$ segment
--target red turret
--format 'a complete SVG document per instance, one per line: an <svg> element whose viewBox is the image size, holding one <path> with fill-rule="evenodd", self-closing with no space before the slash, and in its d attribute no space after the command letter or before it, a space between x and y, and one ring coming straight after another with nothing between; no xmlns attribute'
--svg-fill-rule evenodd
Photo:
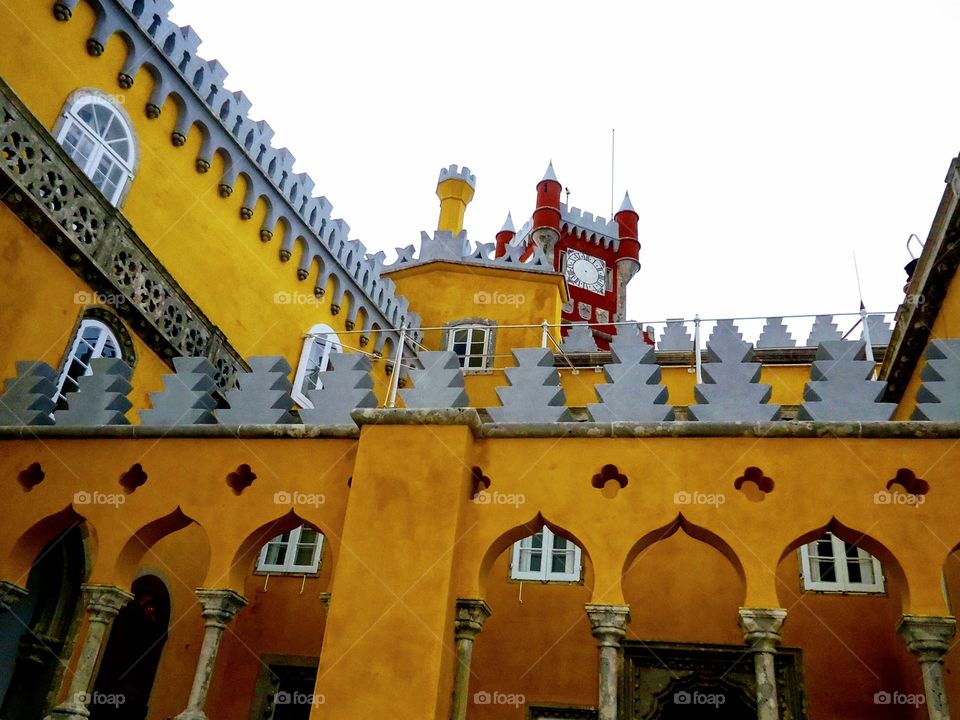
<svg viewBox="0 0 960 720"><path fill-rule="evenodd" d="M548 257L552 257L554 246L560 235L561 215L560 211L562 186L557 179L551 161L548 166L544 176L537 186L537 206L533 214L533 223L532 238L541 248Z"/></svg>
<svg viewBox="0 0 960 720"><path fill-rule="evenodd" d="M496 244L495 257L498 258L506 255L506 249L509 244L515 237L515 229L511 215L509 211L504 224L500 231L496 235Z"/></svg>
<svg viewBox="0 0 960 720"><path fill-rule="evenodd" d="M619 229L619 249L617 253L617 261L628 259L638 263L640 246L638 238L638 223L639 217L633 207L627 192L619 209L614 217Z"/></svg>

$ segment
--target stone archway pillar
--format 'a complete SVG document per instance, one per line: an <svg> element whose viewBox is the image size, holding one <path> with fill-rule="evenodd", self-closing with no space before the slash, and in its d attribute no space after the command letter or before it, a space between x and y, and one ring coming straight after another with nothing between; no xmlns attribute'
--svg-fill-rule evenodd
<svg viewBox="0 0 960 720"><path fill-rule="evenodd" d="M956 631L956 619L951 616L933 616L903 615L897 626L897 631L905 640L911 653L917 656L922 669L925 697L925 702L930 720L949 720L950 716L943 675L943 658L951 646L951 641Z"/></svg>
<svg viewBox="0 0 960 720"><path fill-rule="evenodd" d="M207 720L204 708L215 667L223 632L227 625L247 603L246 599L231 589L202 589L195 590L202 607L202 613L205 623L204 634L187 708L177 716L175 720Z"/></svg>
<svg viewBox="0 0 960 720"><path fill-rule="evenodd" d="M95 584L82 584L81 589L85 601L88 625L86 637L70 682L69 690L65 700L51 711L45 720L76 720L89 717L88 703L89 695L112 622L121 608L133 599L133 595L114 586Z"/></svg>
<svg viewBox="0 0 960 720"><path fill-rule="evenodd" d="M744 635L745 642L750 646L754 653L757 701L757 720L779 720L779 705L776 680L775 657L777 647L780 643L782 626L788 612L781 608L739 608L739 623Z"/></svg>
<svg viewBox="0 0 960 720"><path fill-rule="evenodd" d="M456 604L455 635L457 662L453 693L451 720L465 720L467 712L473 645L476 637L482 629L484 622L491 614L491 610L483 599L458 599Z"/></svg>
<svg viewBox="0 0 960 720"><path fill-rule="evenodd" d="M622 642L631 619L629 605L609 605L587 604L585 608L590 620L592 633L599 642L599 687L598 720L618 720L618 696L619 680L622 669Z"/></svg>

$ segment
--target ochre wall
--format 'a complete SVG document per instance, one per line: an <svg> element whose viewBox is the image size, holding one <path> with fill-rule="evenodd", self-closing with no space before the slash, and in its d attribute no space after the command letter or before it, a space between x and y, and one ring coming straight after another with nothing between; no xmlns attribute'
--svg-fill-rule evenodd
<svg viewBox="0 0 960 720"><path fill-rule="evenodd" d="M56 370L60 370L70 347L82 314L87 307L97 307L93 290L75 274L4 205L0 203L0 225L2 236L0 253L6 281L0 285L0 327L3 331L3 341L0 345L0 381L15 377L15 361L36 360L47 362ZM148 391L161 390L161 374L172 372L134 332L127 328L137 354L129 397L134 406L127 416L135 422L136 411L149 406Z"/></svg>
<svg viewBox="0 0 960 720"><path fill-rule="evenodd" d="M122 210L139 236L243 357L282 354L295 369L302 348L303 334L316 323L326 323L339 333L346 349L359 348L359 332L347 333L344 326L350 304L346 297L337 316L330 312L330 289L319 301L313 294L316 272L302 282L296 278L301 252L298 243L289 262L281 263L278 252L283 241L283 226L276 227L272 241L263 244L259 232L265 216L264 203L259 203L251 220L242 221L239 213L247 190L242 175L229 198L220 198L218 191L224 160L216 155L207 174L196 171L195 162L201 147L201 132L194 126L182 148L170 143L178 114L175 102L168 99L158 120L147 119L144 109L155 85L148 71L140 70L131 89L121 90L116 80L126 58L126 49L118 35L110 38L101 57L91 57L84 48L95 22L94 12L86 2L79 2L69 23L56 22L48 2L19 2L0 6L0 23L17 42L0 43L0 75L51 132L68 96L77 89L91 87L113 95L131 117L139 146L139 166ZM384 360L374 364L376 391L382 398L387 382ZM12 311L20 313L31 305L18 298ZM49 313L28 313L31 322L40 323ZM148 378L145 383L160 389L156 378ZM45 287L48 283L29 283L22 287ZM365 350L373 350L373 337Z"/></svg>
<svg viewBox="0 0 960 720"><path fill-rule="evenodd" d="M934 322L928 340L960 338L960 273L951 280L939 312ZM921 383L920 375L926 363L925 353L920 359L905 389L904 393L894 417L895 420L909 420L916 406L916 395Z"/></svg>

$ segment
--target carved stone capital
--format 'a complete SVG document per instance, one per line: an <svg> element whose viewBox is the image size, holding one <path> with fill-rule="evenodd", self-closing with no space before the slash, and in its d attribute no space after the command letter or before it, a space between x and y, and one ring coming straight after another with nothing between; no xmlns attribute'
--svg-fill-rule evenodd
<svg viewBox="0 0 960 720"><path fill-rule="evenodd" d="M774 652L781 641L781 630L787 614L786 609L778 608L739 608L739 623L744 635L745 642L755 650L763 652Z"/></svg>
<svg viewBox="0 0 960 720"><path fill-rule="evenodd" d="M223 629L235 616L239 610L247 604L247 600L233 590L198 588L196 592L202 607L202 613L206 626Z"/></svg>
<svg viewBox="0 0 960 720"><path fill-rule="evenodd" d="M456 604L455 629L455 640L466 639L473 640L482 629L484 622L491 614L491 609L483 599L472 599L458 598Z"/></svg>
<svg viewBox="0 0 960 720"><path fill-rule="evenodd" d="M110 623L116 615L120 609L133 599L133 595L115 586L98 584L82 584L81 587L89 620L93 622Z"/></svg>
<svg viewBox="0 0 960 720"><path fill-rule="evenodd" d="M586 604L585 608L591 623L591 630L594 637L598 639L601 647L620 647L621 640L625 637L627 627L631 620L630 607L623 605Z"/></svg>
<svg viewBox="0 0 960 720"><path fill-rule="evenodd" d="M903 615L897 625L897 632L904 638L911 653L915 654L921 662L942 662L944 656L951 646L951 641L956 631L956 618L949 616L937 616Z"/></svg>
<svg viewBox="0 0 960 720"><path fill-rule="evenodd" d="M11 608L24 598L29 594L28 590L10 581L4 580L0 582L0 611Z"/></svg>

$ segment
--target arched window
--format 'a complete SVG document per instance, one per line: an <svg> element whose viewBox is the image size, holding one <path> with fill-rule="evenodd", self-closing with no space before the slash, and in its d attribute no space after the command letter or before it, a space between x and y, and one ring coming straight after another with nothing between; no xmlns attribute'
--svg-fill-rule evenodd
<svg viewBox="0 0 960 720"><path fill-rule="evenodd" d="M301 407L314 408L307 396L307 392L323 387L319 375L328 368L331 353L342 351L342 346L337 335L329 325L319 324L312 327L305 337L292 392L291 394Z"/></svg>
<svg viewBox="0 0 960 720"><path fill-rule="evenodd" d="M258 571L263 572L309 574L318 572L324 536L311 527L303 525L273 538L262 547L257 566Z"/></svg>
<svg viewBox="0 0 960 720"><path fill-rule="evenodd" d="M122 357L119 343L116 336L110 328L100 320L85 318L81 322L72 342L70 350L66 357L58 380L57 391L54 399L60 407L63 396L78 389L78 381L80 377L92 374L91 361L100 357L111 358Z"/></svg>
<svg viewBox="0 0 960 720"><path fill-rule="evenodd" d="M444 349L453 351L459 356L461 367L466 371L485 371L492 368L495 343L496 326L493 321L480 318L472 318L451 323L446 326L443 344ZM488 297L489 293L477 293L477 296ZM482 302L489 302L488 298Z"/></svg>
<svg viewBox="0 0 960 720"><path fill-rule="evenodd" d="M548 528L544 527L541 531L515 543L512 550L511 569L511 578L518 580L537 580L543 582L555 581L568 582L579 582L581 575L581 550L576 544L566 539L558 537Z"/></svg>
<svg viewBox="0 0 960 720"><path fill-rule="evenodd" d="M136 159L135 139L130 124L122 111L106 97L90 92L79 92L74 94L65 106L57 135L57 139L74 161L101 191L108 201L118 206L133 178Z"/></svg>
<svg viewBox="0 0 960 720"><path fill-rule="evenodd" d="M878 559L854 544L848 543L829 532L818 540L800 548L800 557L804 591L860 593L884 593L884 579L881 565Z"/></svg>

